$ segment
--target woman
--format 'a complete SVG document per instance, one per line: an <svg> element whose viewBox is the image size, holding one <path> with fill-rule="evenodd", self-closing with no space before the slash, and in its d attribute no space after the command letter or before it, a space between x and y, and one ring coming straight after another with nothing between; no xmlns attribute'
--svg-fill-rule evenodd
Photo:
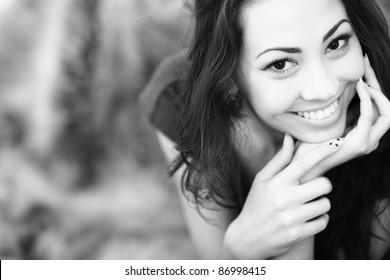
<svg viewBox="0 0 390 280"><path fill-rule="evenodd" d="M171 150L175 142L181 155L176 158L172 171L189 203L183 199L183 207L191 234L202 257L211 258L267 259L272 258L380 259L390 257L390 182L388 173L390 166L389 130L390 124L390 104L386 96L390 91L390 44L384 18L373 1L361 0L274 0L258 1L222 0L218 1L195 1L196 26L191 53L187 89L177 130L179 135L171 136L158 133L161 144L169 159L173 160L178 155Z"/></svg>

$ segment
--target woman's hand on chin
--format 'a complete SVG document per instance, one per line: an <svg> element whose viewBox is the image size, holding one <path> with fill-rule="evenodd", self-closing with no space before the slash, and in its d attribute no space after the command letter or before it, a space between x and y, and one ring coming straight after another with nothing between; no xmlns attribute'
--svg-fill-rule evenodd
<svg viewBox="0 0 390 280"><path fill-rule="evenodd" d="M304 175L301 182L306 182L323 174L334 167L339 165L352 159L373 152L378 146L380 140L390 127L390 102L383 93L374 71L371 66L366 55L365 60L365 72L364 76L366 83L361 79L357 82L356 87L357 92L360 99L360 115L356 127L350 130L343 139L344 141L343 147L336 153L320 162ZM320 144L313 144L298 142L296 146L296 154L304 154Z"/></svg>
<svg viewBox="0 0 390 280"><path fill-rule="evenodd" d="M333 140L319 145L309 152L297 157L292 161L294 150L294 143L291 136L286 135L282 148L256 176L249 193L243 209L239 215L230 225L225 235L224 245L235 258L244 259L264 259L283 255L300 242L322 231L328 223L328 212L330 208L330 201L323 196L329 193L332 188L330 181L323 177L318 177L303 184L300 183L300 178L320 162L335 153L342 146L342 141ZM310 258L306 251L313 249L309 249L301 254L294 254L293 258Z"/></svg>

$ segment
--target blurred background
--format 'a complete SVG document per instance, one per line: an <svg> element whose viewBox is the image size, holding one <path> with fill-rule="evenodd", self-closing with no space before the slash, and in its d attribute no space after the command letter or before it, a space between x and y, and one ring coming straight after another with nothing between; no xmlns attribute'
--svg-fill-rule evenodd
<svg viewBox="0 0 390 280"><path fill-rule="evenodd" d="M176 259L195 258L177 201L175 190L167 178L165 160L160 150L152 128L136 104L138 96L159 62L165 57L185 47L189 36L190 13L184 6L182 0L0 0L0 259Z"/></svg>
<svg viewBox="0 0 390 280"><path fill-rule="evenodd" d="M153 129L137 104L138 95L145 86L158 63L164 58L188 45L190 34L191 11L184 7L184 0L1 0L0 5L0 259L194 259L196 256L184 224L175 190L166 175L167 165L158 145ZM390 0L378 0L388 15L390 11Z"/></svg>

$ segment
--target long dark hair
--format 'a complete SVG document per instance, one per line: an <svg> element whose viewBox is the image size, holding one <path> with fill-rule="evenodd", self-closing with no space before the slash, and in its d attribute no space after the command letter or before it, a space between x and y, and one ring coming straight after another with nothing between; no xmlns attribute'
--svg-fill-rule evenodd
<svg viewBox="0 0 390 280"><path fill-rule="evenodd" d="M190 195L198 205L207 206L210 201L225 207L242 209L253 179L246 174L234 143L240 133L238 124L245 116L241 114L243 103L248 101L244 91L233 92L234 85L238 82L237 76L238 62L243 40L243 30L240 24L240 13L242 6L254 1L245 0L195 1L195 9L196 22L194 38L189 54L191 66L187 82L186 99L179 125L180 137L176 147L182 155L173 166L172 173L184 162L186 166L182 181L183 192ZM330 222L326 230L317 237L316 258L337 258L337 250L342 249L348 258L357 259L367 259L371 257L369 249L372 222L379 214L378 201L390 198L390 182L388 173L390 169L389 132L382 139L378 149L372 154L355 159L332 170L327 175L332 181L334 189L330 196L332 207L330 214ZM348 15L362 46L363 51L368 54L383 90L388 95L390 91L390 44L385 18L373 0L342 0Z"/></svg>

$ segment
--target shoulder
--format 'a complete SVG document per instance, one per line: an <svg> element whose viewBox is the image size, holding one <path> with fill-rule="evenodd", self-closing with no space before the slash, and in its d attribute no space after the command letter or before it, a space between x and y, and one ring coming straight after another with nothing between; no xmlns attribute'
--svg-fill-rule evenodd
<svg viewBox="0 0 390 280"><path fill-rule="evenodd" d="M190 63L187 58L187 50L183 50L175 54L164 59L155 71L144 90L140 93L139 103L140 107L144 114L154 126L168 136L170 139L175 140L177 135L175 124L176 124L183 104L185 95L184 88L184 84L189 68Z"/></svg>
<svg viewBox="0 0 390 280"><path fill-rule="evenodd" d="M217 205L211 209L207 209L196 205L194 201L191 198L193 194L181 188L181 181L185 166L183 166L173 175L173 181L179 195L178 196L188 228L196 249L199 255L203 259L218 259L223 246L224 234L230 223L236 218L238 214L236 210L222 208ZM175 143L164 134L157 130L157 137L168 162L172 162L178 156L178 152L175 149Z"/></svg>
<svg viewBox="0 0 390 280"><path fill-rule="evenodd" d="M160 63L154 71L148 83L140 95L141 97L140 101L142 102L149 97L157 95L162 90L169 84L173 81L185 79L187 73L189 69L190 64L187 55L187 49L184 49L167 57Z"/></svg>

